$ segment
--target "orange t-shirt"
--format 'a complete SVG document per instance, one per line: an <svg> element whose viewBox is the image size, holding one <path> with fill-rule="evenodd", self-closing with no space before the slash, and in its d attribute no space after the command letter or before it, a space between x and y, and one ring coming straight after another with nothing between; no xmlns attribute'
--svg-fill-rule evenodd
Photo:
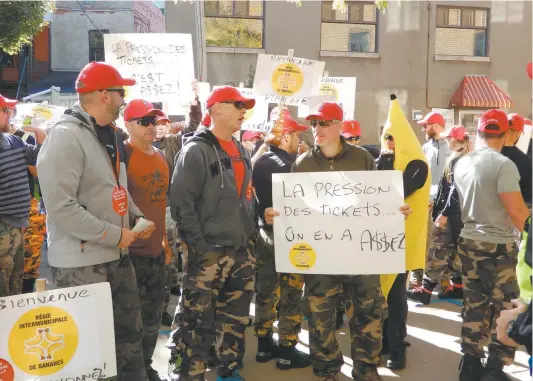
<svg viewBox="0 0 533 381"><path fill-rule="evenodd" d="M243 184L244 180L245 170L245 166L244 161L236 144L233 140L227 141L217 138L218 141L222 148L230 157L232 162L232 166L234 173L235 180L239 198L240 198Z"/></svg>
<svg viewBox="0 0 533 381"><path fill-rule="evenodd" d="M152 155L147 155L127 142L126 150L131 150L130 158L127 166L128 184L128 189L133 201L141 211L147 219L155 223L155 231L149 239L137 239L129 248L130 254L142 256L160 256L163 250L163 241L166 231L165 223L167 190L169 185L169 169L165 159L161 152L157 151Z"/></svg>

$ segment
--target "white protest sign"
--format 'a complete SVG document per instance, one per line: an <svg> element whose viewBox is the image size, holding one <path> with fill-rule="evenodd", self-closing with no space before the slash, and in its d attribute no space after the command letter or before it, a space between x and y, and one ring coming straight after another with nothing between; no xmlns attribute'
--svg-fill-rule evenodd
<svg viewBox="0 0 533 381"><path fill-rule="evenodd" d="M339 103L344 112L344 119L355 119L356 83L356 77L323 77L319 91L319 95L330 99L322 100L318 103L325 101L331 101ZM307 107L299 107L299 117L306 117L311 109L311 111L319 104L314 104L310 97L307 102L308 103ZM315 97L315 100L320 98Z"/></svg>
<svg viewBox="0 0 533 381"><path fill-rule="evenodd" d="M335 96L331 95L320 95L316 96L311 96L306 99L306 105L303 105L298 108L298 118L305 118L309 115L311 111L316 109L320 103L325 102L336 102Z"/></svg>
<svg viewBox="0 0 533 381"><path fill-rule="evenodd" d="M118 69L122 76L136 78L137 84L127 89L126 99L141 98L152 102L156 101L185 102L190 98L191 86L194 76L192 41L190 34L160 33L145 33L141 34L104 34L105 61Z"/></svg>
<svg viewBox="0 0 533 381"><path fill-rule="evenodd" d="M527 124L525 124L523 134L521 134L518 141L516 145L521 151L527 154L527 153L532 136L532 126Z"/></svg>
<svg viewBox="0 0 533 381"><path fill-rule="evenodd" d="M95 380L117 375L111 291L108 282L91 285L60 289L0 298L0 330L2 339L0 343L0 381L30 381Z"/></svg>
<svg viewBox="0 0 533 381"><path fill-rule="evenodd" d="M382 274L401 273L405 271L405 233L404 216L398 211L404 202L402 173L398 171L351 171L345 172L294 173L284 174L273 174L273 206L281 215L275 218L274 227L275 259L277 272L290 273L354 275L361 274Z"/></svg>
<svg viewBox="0 0 533 381"><path fill-rule="evenodd" d="M167 102L167 115L183 115L188 116L190 111L190 103L192 99L184 99L181 101ZM198 90L198 96L202 109L202 113L205 114L206 112L206 101L210 94L211 90L211 85L207 82L197 82ZM192 87L191 90L191 94L190 98L192 98Z"/></svg>
<svg viewBox="0 0 533 381"><path fill-rule="evenodd" d="M266 103L278 103L282 102L289 106L301 106L306 104L305 98L310 96L317 95L320 87L320 82L325 66L325 62L312 60L301 58L266 54L258 55L253 87L254 92L259 97L263 97Z"/></svg>

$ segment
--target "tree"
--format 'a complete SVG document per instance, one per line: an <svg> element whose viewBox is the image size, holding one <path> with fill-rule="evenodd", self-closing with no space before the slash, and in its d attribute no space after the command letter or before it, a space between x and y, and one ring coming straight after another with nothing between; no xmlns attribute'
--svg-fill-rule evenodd
<svg viewBox="0 0 533 381"><path fill-rule="evenodd" d="M345 1L346 0L334 0L333 2L332 9L340 11L345 11L347 8ZM380 11L384 12L388 6L388 1L386 0L375 0L374 2L376 6ZM286 2L295 3L299 6L301 6L301 1L303 0L287 0L288 1Z"/></svg>
<svg viewBox="0 0 533 381"><path fill-rule="evenodd" d="M45 24L44 18L47 12L53 10L54 4L54 0L40 0L36 1L1 1L0 6L2 13L0 20L0 46L3 52L10 54L15 54L19 52L24 45L30 43L33 36L40 31Z"/></svg>

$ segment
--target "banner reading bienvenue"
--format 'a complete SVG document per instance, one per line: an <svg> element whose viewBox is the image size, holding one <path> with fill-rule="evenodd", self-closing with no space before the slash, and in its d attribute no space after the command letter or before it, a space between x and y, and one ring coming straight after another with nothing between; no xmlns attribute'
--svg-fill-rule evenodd
<svg viewBox="0 0 533 381"><path fill-rule="evenodd" d="M320 87L320 82L325 66L325 62L312 60L301 58L266 54L258 55L253 87L254 91L258 98L262 97L266 103L278 103L282 102L289 106L305 106L307 97L317 95Z"/></svg>
<svg viewBox="0 0 533 381"><path fill-rule="evenodd" d="M136 78L137 84L127 89L127 99L141 98L150 101L186 102L190 97L191 84L194 78L192 40L190 34L161 33L145 33L141 34L104 34L105 61L117 68L122 76Z"/></svg>
<svg viewBox="0 0 533 381"><path fill-rule="evenodd" d="M274 233L276 272L285 273L336 274L352 275L365 274L390 274L405 272L405 232L404 217L398 210L404 202L402 175L400 171L351 171L346 172L293 173L287 174L273 174L273 207L281 214L275 218Z"/></svg>
<svg viewBox="0 0 533 381"><path fill-rule="evenodd" d="M321 84L319 91L319 96L327 96L331 97L331 100L340 104L344 112L344 119L355 119L356 82L356 77L322 77ZM309 98L307 107L300 107L298 117L306 117L312 109L313 111L313 106Z"/></svg>
<svg viewBox="0 0 533 381"><path fill-rule="evenodd" d="M117 375L111 292L109 282L0 298L0 338L0 381L29 381L96 380Z"/></svg>

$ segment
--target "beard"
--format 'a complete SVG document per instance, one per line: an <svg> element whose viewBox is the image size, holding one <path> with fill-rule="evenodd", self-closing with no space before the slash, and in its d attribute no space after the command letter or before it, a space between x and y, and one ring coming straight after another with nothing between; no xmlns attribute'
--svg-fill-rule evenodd
<svg viewBox="0 0 533 381"><path fill-rule="evenodd" d="M7 133L11 130L9 122L2 123L0 123L0 133Z"/></svg>

